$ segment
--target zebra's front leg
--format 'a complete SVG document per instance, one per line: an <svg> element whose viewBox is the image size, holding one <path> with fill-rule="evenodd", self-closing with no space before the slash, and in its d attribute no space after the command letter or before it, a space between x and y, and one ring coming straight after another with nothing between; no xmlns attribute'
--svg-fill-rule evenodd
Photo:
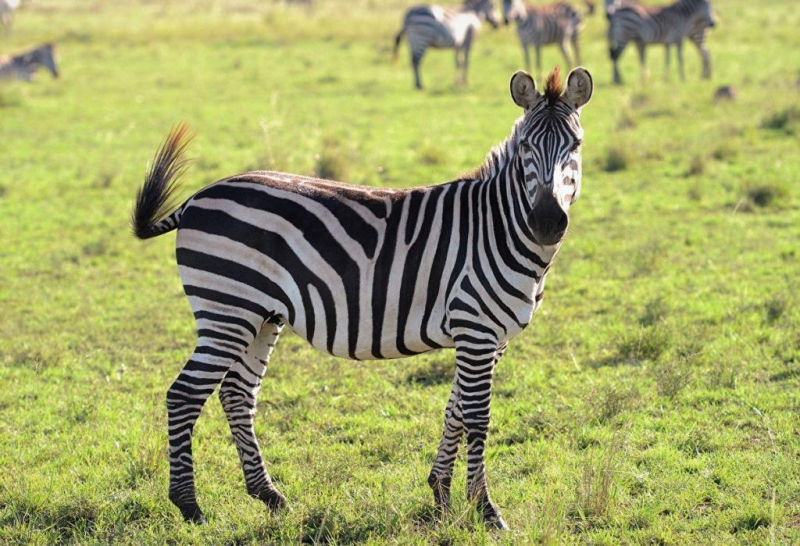
<svg viewBox="0 0 800 546"><path fill-rule="evenodd" d="M498 509L491 499L488 489L485 466L485 447L489 428L492 379L498 350L505 347L494 340L486 340L486 332L474 332L470 334L456 335L456 375L457 385L460 391L463 427L467 438L467 490L468 498L475 503L487 524L498 529L509 529Z"/></svg>
<svg viewBox="0 0 800 546"><path fill-rule="evenodd" d="M460 394L457 378L454 378L449 400L446 407L444 427L435 462L428 478L428 483L433 491L436 506L441 515L450 509L450 490L454 465L463 433L463 429Z"/></svg>
<svg viewBox="0 0 800 546"><path fill-rule="evenodd" d="M524 60L526 69L529 73L531 69L530 58L529 46L527 42L523 41L522 42L522 46L524 55Z"/></svg>
<svg viewBox="0 0 800 546"><path fill-rule="evenodd" d="M664 80L667 81L669 80L670 58L670 44L666 42L665 47L665 61Z"/></svg>
<svg viewBox="0 0 800 546"><path fill-rule="evenodd" d="M710 54L707 48L703 45L698 46L702 60L702 79L710 79L712 74L711 67Z"/></svg>
<svg viewBox="0 0 800 546"><path fill-rule="evenodd" d="M579 36L576 34L572 36L571 42L575 58L576 66L581 66L582 64L580 48L579 40Z"/></svg>
<svg viewBox="0 0 800 546"><path fill-rule="evenodd" d="M285 498L273 483L266 469L254 429L257 395L272 352L283 326L280 322L266 322L241 362L237 362L225 376L219 394L241 462L248 494L262 501L271 511L278 511L286 505Z"/></svg>
<svg viewBox="0 0 800 546"><path fill-rule="evenodd" d="M571 67L572 65L572 61L570 58L567 48L567 44L566 40L564 40L559 43L561 51L566 63L566 66Z"/></svg>

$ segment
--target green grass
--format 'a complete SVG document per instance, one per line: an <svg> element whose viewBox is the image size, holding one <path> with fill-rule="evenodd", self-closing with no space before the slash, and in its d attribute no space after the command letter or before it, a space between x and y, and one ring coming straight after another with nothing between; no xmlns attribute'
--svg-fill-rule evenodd
<svg viewBox="0 0 800 546"><path fill-rule="evenodd" d="M585 110L584 180L581 200L573 207L572 227L548 281L545 302L531 327L512 343L497 371L488 457L491 490L513 532L498 536L485 531L465 502L463 457L455 469L453 518L437 524L425 479L434 457L453 368L452 352L434 353L403 361L351 362L322 355L291 334L282 337L261 392L256 428L268 465L295 510L277 517L246 496L236 453L217 398L209 400L195 432L198 497L211 522L203 527L185 526L167 499L165 391L194 347L193 321L174 266L172 234L144 244L133 239L127 223L132 199L154 150L173 123L188 121L197 135L185 194L226 175L257 168L347 176L352 182L397 188L445 181L478 164L492 145L505 137L519 112L508 96L508 78L523 60L513 29L485 30L474 49L470 86L456 87L452 52L432 52L423 64L424 93L413 92L405 44L399 64L392 67L390 45L407 1L349 1L350 21L328 0L306 21L306 11L268 2L193 0L138 2L36 0L19 12L13 37L0 42L3 53L51 40L57 42L62 79L0 85L0 543L225 543L328 542L413 543L784 544L800 542L800 298L797 291L800 257L800 156L797 152L797 64L799 12L792 0L718 0L719 26L709 37L715 79L702 81L697 53L687 46L687 82L661 79L662 49L651 48L649 82L641 83L634 49L622 57L626 87L612 87L603 16L589 18L583 40L585 64L595 77L595 98ZM718 85L736 85L737 100L714 105L713 94ZM624 169L606 169L613 150L624 150ZM562 61L555 49L544 50L547 67Z"/></svg>

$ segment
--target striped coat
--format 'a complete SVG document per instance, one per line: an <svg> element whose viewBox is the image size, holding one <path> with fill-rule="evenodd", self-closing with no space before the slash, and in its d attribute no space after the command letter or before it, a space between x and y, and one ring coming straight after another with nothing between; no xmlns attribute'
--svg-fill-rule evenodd
<svg viewBox="0 0 800 546"><path fill-rule="evenodd" d="M437 5L421 5L410 8L405 14L402 27L395 37L393 57L396 60L403 35L408 40L416 89L423 89L419 71L422 60L428 48L443 49L454 49L456 70L461 69L461 83L466 83L468 72L469 56L472 45L481 27L481 21L485 20L496 28L498 24L492 0L467 0L462 7L445 7Z"/></svg>
<svg viewBox="0 0 800 546"><path fill-rule="evenodd" d="M506 24L513 20L517 25L517 31L523 50L526 67L530 71L529 46L535 47L537 73L541 71L541 46L551 44L558 44L568 66L573 64L568 51L568 44L571 44L576 63L581 64L579 41L579 35L583 25L582 17L569 3L561 2L541 7L528 6L523 0L504 0L504 20Z"/></svg>
<svg viewBox="0 0 800 546"><path fill-rule="evenodd" d="M703 60L703 77L710 77L710 58L704 44L706 29L715 26L715 17L708 0L681 0L667 7L646 7L634 5L613 10L610 17L608 35L609 39L610 55L614 65L614 83L622 83L618 67L618 61L627 44L632 42L637 46L643 75L646 73L646 64L645 49L648 44L665 44L667 49L665 58L667 69L669 65L670 45L676 46L681 78L685 77L683 61L683 39L688 38L696 44Z"/></svg>
<svg viewBox="0 0 800 546"><path fill-rule="evenodd" d="M446 347L456 348L456 370L438 454L428 480L438 506L447 508L453 464L463 434L468 441L468 489L489 524L505 527L486 485L483 455L487 435L492 373L509 340L523 330L541 303L545 277L567 227L569 206L578 198L580 182L580 109L591 98L592 84L588 72L578 68L569 75L565 94L555 76L542 96L528 74L516 73L511 83L512 98L526 110L507 141L493 151L475 174L441 185L408 190L383 190L272 172L254 172L228 178L204 188L168 215L170 197L183 167L185 128L169 135L137 197L133 220L135 235L144 239L177 229L177 260L181 277L198 326L197 348L167 393L170 452L170 498L188 521L204 520L195 495L191 444L192 430L205 400L220 386L220 397L242 462L248 492L276 511L286 503L266 471L253 428L257 393L277 339L286 324L321 352L353 359L397 358Z"/></svg>

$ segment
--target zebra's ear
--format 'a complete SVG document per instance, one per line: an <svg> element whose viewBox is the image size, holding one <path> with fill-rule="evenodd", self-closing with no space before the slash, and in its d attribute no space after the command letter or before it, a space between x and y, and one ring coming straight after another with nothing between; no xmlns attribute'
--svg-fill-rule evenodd
<svg viewBox="0 0 800 546"><path fill-rule="evenodd" d="M516 104L526 110L532 109L542 96L537 92L535 82L531 76L526 72L521 70L514 73L510 81L510 89L512 98Z"/></svg>
<svg viewBox="0 0 800 546"><path fill-rule="evenodd" d="M564 98L566 102L578 110L588 103L593 93L593 81L589 72L581 66L571 71L567 79L567 89Z"/></svg>

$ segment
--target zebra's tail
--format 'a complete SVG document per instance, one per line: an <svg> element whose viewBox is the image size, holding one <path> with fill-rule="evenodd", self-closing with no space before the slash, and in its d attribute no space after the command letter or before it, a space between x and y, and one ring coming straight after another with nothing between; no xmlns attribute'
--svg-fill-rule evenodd
<svg viewBox="0 0 800 546"><path fill-rule="evenodd" d="M137 193L131 220L133 232L138 239L148 239L176 229L183 212L183 206L176 207L174 195L179 186L179 179L186 169L188 161L183 156L191 139L187 134L188 128L184 123L172 129L156 153L153 163L146 175L144 185ZM165 216L170 209L174 211Z"/></svg>
<svg viewBox="0 0 800 546"><path fill-rule="evenodd" d="M395 39L393 51L392 62L393 64L396 63L398 57L398 53L401 41L406 31L405 23L400 31L396 34Z"/></svg>

